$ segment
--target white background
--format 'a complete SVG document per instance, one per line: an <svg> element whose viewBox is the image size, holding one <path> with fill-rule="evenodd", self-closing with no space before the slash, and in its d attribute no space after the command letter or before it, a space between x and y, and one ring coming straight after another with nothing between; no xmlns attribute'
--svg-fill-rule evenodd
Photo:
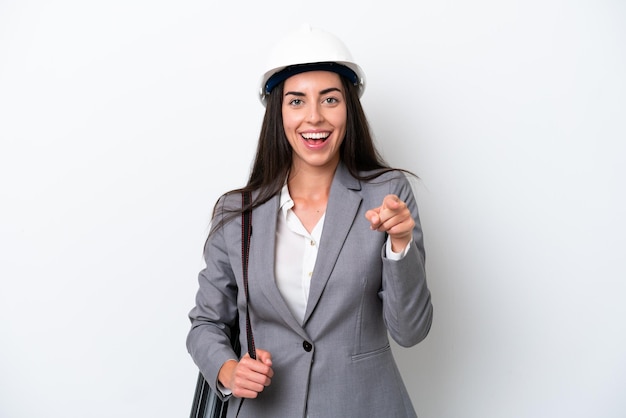
<svg viewBox="0 0 626 418"><path fill-rule="evenodd" d="M626 142L626 3L618 0L572 0L404 2L398 1L239 2L131 0L87 1L0 0L0 418L188 417L197 371L186 351L185 342L211 207L219 194L246 182L263 112L255 94L268 46L303 21L333 31L345 41L368 75L363 101L379 145L389 163L415 171L422 178L416 186L426 238L428 270L436 316L429 338L413 349L394 348L420 418L621 417L626 416L626 266L626 200L624 191Z"/></svg>

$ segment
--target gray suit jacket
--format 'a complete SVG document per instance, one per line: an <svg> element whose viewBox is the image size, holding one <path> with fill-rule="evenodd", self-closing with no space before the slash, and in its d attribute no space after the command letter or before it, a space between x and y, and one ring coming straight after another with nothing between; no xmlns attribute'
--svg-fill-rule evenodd
<svg viewBox="0 0 626 418"><path fill-rule="evenodd" d="M274 374L271 384L255 399L246 399L238 416L244 418L302 418L307 413L310 418L352 417L403 418L416 415L391 352L388 334L401 346L414 346L426 337L432 323L432 307L425 277L423 240L416 203L408 179L399 172L389 173L369 182L357 181L340 163L332 184L318 256L311 281L310 294L303 324L294 318L276 286L274 276L274 253L279 200L278 195L254 210L252 216L253 229L249 262L249 309L256 347L268 350L272 355ZM192 325L187 340L188 351L208 382L214 387L219 369L226 360L236 357L228 341L230 327L239 317L241 347L247 347L245 328L245 307L241 263L241 218L236 218L210 237L205 248L206 268L200 272L196 305L189 314ZM386 194L396 194L407 203L416 221L412 243L407 255L399 261L387 260L384 254L386 234L371 230L364 215L367 210L380 206ZM218 201L218 217L222 206L241 205L239 196L231 196ZM230 402L228 417L234 417L241 401L233 397Z"/></svg>

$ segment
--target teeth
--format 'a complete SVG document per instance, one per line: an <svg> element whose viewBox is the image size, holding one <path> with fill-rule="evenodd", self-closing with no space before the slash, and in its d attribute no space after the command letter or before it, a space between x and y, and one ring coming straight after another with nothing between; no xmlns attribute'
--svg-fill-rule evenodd
<svg viewBox="0 0 626 418"><path fill-rule="evenodd" d="M313 139L317 140L322 139L326 139L329 135L329 133L325 132L327 133L306 133L302 134L303 138L308 139Z"/></svg>

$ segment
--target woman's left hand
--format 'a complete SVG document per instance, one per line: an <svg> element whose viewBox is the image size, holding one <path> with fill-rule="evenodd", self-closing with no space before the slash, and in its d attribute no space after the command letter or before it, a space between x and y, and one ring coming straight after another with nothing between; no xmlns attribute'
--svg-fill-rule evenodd
<svg viewBox="0 0 626 418"><path fill-rule="evenodd" d="M395 195L390 194L384 198L381 206L369 210L364 214L370 223L370 229L382 232L386 232L391 239L392 250L395 252L401 252L409 243L412 237L412 232L415 225L415 222L406 204Z"/></svg>

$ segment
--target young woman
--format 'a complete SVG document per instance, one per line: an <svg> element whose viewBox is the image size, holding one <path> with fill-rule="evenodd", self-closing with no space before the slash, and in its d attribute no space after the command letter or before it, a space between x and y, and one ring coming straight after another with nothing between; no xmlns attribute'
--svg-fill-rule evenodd
<svg viewBox="0 0 626 418"><path fill-rule="evenodd" d="M206 268L200 272L196 306L190 311L191 327L187 341L188 350L208 382L225 397L232 396L227 416L260 418L415 417L415 412L398 370L389 345L389 334L400 346L413 346L425 338L432 323L432 305L425 277L423 241L416 202L405 171L389 167L376 151L360 101L365 86L363 73L339 38L325 31L304 26L276 46L272 54L270 69L262 78L260 97L266 108L254 164L246 187L223 194L214 208L212 227L205 248ZM244 294L241 261L242 235L241 230L242 190L252 191L252 234L250 242L248 300ZM246 303L254 336L256 360L245 354L239 358L228 341L233 325L245 330ZM241 347L247 347L246 332L240 332Z"/></svg>

